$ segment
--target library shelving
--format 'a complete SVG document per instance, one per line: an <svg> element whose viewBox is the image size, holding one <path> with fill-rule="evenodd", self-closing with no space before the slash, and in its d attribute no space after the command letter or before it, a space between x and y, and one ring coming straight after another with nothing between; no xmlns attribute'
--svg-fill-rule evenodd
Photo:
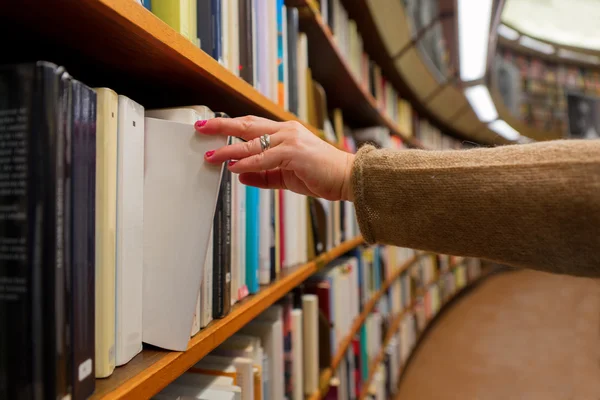
<svg viewBox="0 0 600 400"><path fill-rule="evenodd" d="M92 398L108 400L149 398L157 393L184 372L242 327L288 292L301 283L328 263L363 243L362 237L357 237L321 255L316 259L306 264L287 270L273 283L261 289L258 293L236 304L231 311L225 318L216 320L191 339L187 351L183 352L170 352L162 350L144 349L141 354L125 366L116 369L111 377L97 380L96 390Z"/></svg>
<svg viewBox="0 0 600 400"><path fill-rule="evenodd" d="M340 50L329 27L323 20L318 7L313 0L299 0L292 3L299 6L300 14L300 28L307 34L309 42L309 60L318 60L311 63L312 73L316 80L324 86L326 93L336 95L331 98L331 106L339 107L343 110L345 118L360 126L381 125L389 129L391 133L397 135L414 147L422 147L419 143L412 138L408 132L403 132L398 125L387 116L379 107L376 100L367 89L355 76Z"/></svg>
<svg viewBox="0 0 600 400"><path fill-rule="evenodd" d="M109 83L112 88L142 103L148 108L170 107L189 104L210 104L213 111L226 110L232 116L252 114L283 121L300 121L314 134L324 139L323 132L300 119L260 93L133 0L85 0L65 2L55 1L34 2L26 0L4 5L0 10L0 30L7 38L18 33L21 43L15 53L3 52L3 62L15 59L47 59L69 66L70 73L91 85ZM365 242L360 236L343 243L308 263L287 269L273 282L261 288L259 292L236 304L224 318L215 320L193 337L185 352L167 351L148 346L127 365L117 368L109 378L97 379L93 399L127 399L148 398L156 394L258 315L327 264ZM323 21L313 0L303 0L301 5L301 27L308 35L311 58L319 57L323 69L313 68L315 76L326 88L333 105L343 108L350 121L359 126L382 125L403 139L408 146L424 147L419 140L404 132L379 107L376 100L356 78L338 48L330 30ZM330 368L322 372L321 381L327 382L341 361L343 352L349 345L351 336L355 334L377 302L401 274L423 255L419 254L401 265L371 299L342 342ZM396 331L402 313L393 318L389 335ZM334 76L324 70L335 71Z"/></svg>

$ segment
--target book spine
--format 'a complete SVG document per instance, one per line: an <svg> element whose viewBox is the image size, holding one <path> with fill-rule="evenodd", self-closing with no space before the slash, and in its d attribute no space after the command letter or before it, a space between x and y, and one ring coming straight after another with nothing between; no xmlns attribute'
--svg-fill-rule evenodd
<svg viewBox="0 0 600 400"><path fill-rule="evenodd" d="M214 58L213 48L215 40L216 40L213 35L215 31L212 10L213 0L190 0L193 1L197 1L197 5L196 9L197 15L197 34L201 49Z"/></svg>
<svg viewBox="0 0 600 400"><path fill-rule="evenodd" d="M247 207L246 222L246 283L249 293L256 293L259 288L259 231L260 212L259 203L259 193L260 189L246 185L246 203Z"/></svg>
<svg viewBox="0 0 600 400"><path fill-rule="evenodd" d="M299 116L298 85L297 47L297 39L299 27L299 22L298 9L294 7L287 7L287 50L288 58L286 67L288 71L288 78L289 86L288 90L289 102L289 111Z"/></svg>
<svg viewBox="0 0 600 400"><path fill-rule="evenodd" d="M229 311L231 303L231 238L231 173L228 168L223 167L222 172L221 181L215 214L213 224L214 228L213 233L213 295L212 300L213 314L213 318L220 318L226 315Z"/></svg>
<svg viewBox="0 0 600 400"><path fill-rule="evenodd" d="M253 36L253 17L253 4L252 0L239 0L239 53L240 51L239 61L240 77L251 85L254 85L253 44L252 46Z"/></svg>
<svg viewBox="0 0 600 400"><path fill-rule="evenodd" d="M95 93L80 82L73 80L73 95L80 98L73 103L73 123L71 152L73 185L71 200L73 217L71 221L72 257L72 290L73 294L72 317L72 328L73 363L72 367L73 381L73 394L76 399L89 397L94 390L95 382L93 371L94 343L94 264L94 203L95 167L95 156L91 154L95 149Z"/></svg>
<svg viewBox="0 0 600 400"><path fill-rule="evenodd" d="M222 9L221 0L210 0L212 4L211 5L211 23L210 23L212 30L212 49L211 53L212 57L220 63L223 64L222 32L223 27L221 23L221 19ZM204 2L200 0L199 3Z"/></svg>

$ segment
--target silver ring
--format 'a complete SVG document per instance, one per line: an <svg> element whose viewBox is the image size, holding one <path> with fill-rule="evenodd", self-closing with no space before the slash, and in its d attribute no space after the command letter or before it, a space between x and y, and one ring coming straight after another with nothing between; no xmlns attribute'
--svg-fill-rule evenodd
<svg viewBox="0 0 600 400"><path fill-rule="evenodd" d="M267 134L265 134L260 137L261 152L263 152L269 149L271 144L270 140L270 136Z"/></svg>

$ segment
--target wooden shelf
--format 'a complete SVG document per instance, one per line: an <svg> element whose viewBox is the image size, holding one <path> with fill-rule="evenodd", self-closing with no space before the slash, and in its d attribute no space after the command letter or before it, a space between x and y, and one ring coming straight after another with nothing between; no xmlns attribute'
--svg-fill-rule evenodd
<svg viewBox="0 0 600 400"><path fill-rule="evenodd" d="M330 108L342 108L344 119L362 127L380 125L387 127L394 134L400 137L410 145L411 140L406 132L401 132L399 126L386 115L379 107L377 101L353 73L348 63L341 52L328 25L323 21L318 8L313 0L298 0L289 2L299 7L300 22L300 29L307 34L309 54L309 65L314 79L322 85L327 95L327 101Z"/></svg>
<svg viewBox="0 0 600 400"><path fill-rule="evenodd" d="M328 263L363 243L363 239L359 236L342 244L328 252L321 255L311 262L286 271L274 282L264 287L256 294L235 305L230 313L222 319L213 321L190 340L187 352L173 352L150 347L146 348L130 362L124 366L117 368L110 378L96 380L96 390L92 398L108 400L119 399L132 399L149 398L157 393L182 374L225 340L278 300L321 268Z"/></svg>
<svg viewBox="0 0 600 400"><path fill-rule="evenodd" d="M383 284L381 288L373 295L365 305L361 313L353 322L350 330L339 344L338 349L332 360L331 366L321 372L319 382L319 389L308 398L316 400L324 396L329 385L329 381L333 375L333 371L336 371L346 352L351 343L353 338L358 332L368 316L376 305L380 298L388 291L390 287L404 272L418 261L423 256L427 254L425 253L413 257L406 261L398 268L394 272Z"/></svg>
<svg viewBox="0 0 600 400"><path fill-rule="evenodd" d="M44 59L65 66L71 75L93 87L107 86L149 108L196 104L204 104L216 111L222 111L234 116L253 114L281 121L292 120L300 121L297 117L261 94L253 87L232 73L142 6L131 0L81 0L65 2L54 0L37 1L24 0L5 4L0 10L0 32L6 37L19 37L19 44L16 53L3 52L1 62L14 62ZM303 124L314 133L323 138L323 132L305 123Z"/></svg>

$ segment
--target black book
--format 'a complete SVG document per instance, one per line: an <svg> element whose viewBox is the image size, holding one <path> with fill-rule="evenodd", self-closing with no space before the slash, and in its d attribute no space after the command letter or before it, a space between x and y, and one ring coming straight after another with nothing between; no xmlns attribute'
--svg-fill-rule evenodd
<svg viewBox="0 0 600 400"><path fill-rule="evenodd" d="M254 64L253 41L253 16L254 0L239 0L239 47L240 77L251 85L254 85Z"/></svg>
<svg viewBox="0 0 600 400"><path fill-rule="evenodd" d="M288 59L287 63L289 88L289 111L296 115L299 113L299 91L297 86L298 78L297 55L297 45L299 26L299 22L298 9L293 7L287 7L287 37Z"/></svg>
<svg viewBox="0 0 600 400"><path fill-rule="evenodd" d="M213 297L212 301L213 313L213 318L221 318L229 313L231 306L231 216L232 206L231 202L232 174L225 166L223 169L213 224ZM215 117L228 118L229 116L224 113L215 113ZM228 144L232 143L233 137L228 137Z"/></svg>
<svg viewBox="0 0 600 400"><path fill-rule="evenodd" d="M68 301L65 297L65 254L69 247L65 240L64 205L65 189L65 129L63 107L65 100L61 95L61 79L65 73L64 69L47 62L4 66L0 67L0 191L0 298L0 399L57 399L70 395L69 375L66 368L69 351L67 337L65 308Z"/></svg>
<svg viewBox="0 0 600 400"><path fill-rule="evenodd" d="M95 213L95 164L96 142L96 96L94 91L77 80L73 80L71 85L72 103L71 153L72 167L71 173L72 185L71 202L72 206L71 233L71 287L73 300L71 317L72 321L71 330L73 353L72 352L73 399L86 399L93 393L95 386L94 364L95 338L94 324L95 320Z"/></svg>

